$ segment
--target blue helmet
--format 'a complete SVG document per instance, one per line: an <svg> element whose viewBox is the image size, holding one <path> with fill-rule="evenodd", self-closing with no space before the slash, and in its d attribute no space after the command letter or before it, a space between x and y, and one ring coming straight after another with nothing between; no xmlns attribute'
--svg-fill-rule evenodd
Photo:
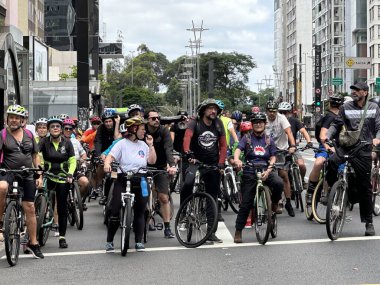
<svg viewBox="0 0 380 285"><path fill-rule="evenodd" d="M223 102L224 101L219 100L215 100L216 102L216 103L221 110L224 110L225 106Z"/></svg>
<svg viewBox="0 0 380 285"><path fill-rule="evenodd" d="M104 121L105 120L110 118L112 119L116 117L116 115L117 115L115 110L113 109L106 109L102 115L101 119Z"/></svg>
<svg viewBox="0 0 380 285"><path fill-rule="evenodd" d="M232 111L231 118L232 119L234 119L238 122L242 121L242 112L238 110L237 110L233 112Z"/></svg>

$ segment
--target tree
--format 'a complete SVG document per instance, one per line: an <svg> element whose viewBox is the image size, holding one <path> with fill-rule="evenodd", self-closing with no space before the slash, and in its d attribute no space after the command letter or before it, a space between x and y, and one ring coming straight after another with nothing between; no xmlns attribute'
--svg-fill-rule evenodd
<svg viewBox="0 0 380 285"><path fill-rule="evenodd" d="M123 89L118 96L121 96L122 100L122 106L128 106L132 104L138 104L144 107L144 108L148 108L158 106L163 104L163 99L161 95L155 94L150 90L148 89L135 86L128 86Z"/></svg>

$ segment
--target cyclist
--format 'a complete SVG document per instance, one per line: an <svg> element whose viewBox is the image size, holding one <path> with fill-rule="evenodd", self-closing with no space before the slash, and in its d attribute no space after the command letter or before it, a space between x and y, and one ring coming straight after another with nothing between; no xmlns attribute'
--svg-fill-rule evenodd
<svg viewBox="0 0 380 285"><path fill-rule="evenodd" d="M133 104L129 106L128 111L128 117L130 117L139 116L144 117L144 111L143 107L137 104Z"/></svg>
<svg viewBox="0 0 380 285"><path fill-rule="evenodd" d="M362 117L366 113L363 127L360 131L359 140L353 145L349 147L343 147L341 139L339 145L334 154L329 158L328 169L326 179L330 187L336 180L338 167L343 161L342 156L359 145L361 141L373 142L371 143L376 146L380 144L380 110L378 105L372 102L367 102L369 86L362 81L350 86L352 93L353 101L343 104L340 109L339 116L331 125L328 130L327 139L331 139L336 133L342 129L343 124L348 131L357 131ZM356 197L351 197L351 200L358 200L360 208L360 214L361 222L365 224L365 236L371 236L375 235L375 230L373 224L373 219L372 214L373 210L372 201L371 170L372 165L371 154L372 149L369 145L367 148L363 148L357 152L356 156L351 161L351 165L355 171L356 177L360 178L355 181L355 185L357 190ZM349 196L355 193L349 192Z"/></svg>
<svg viewBox="0 0 380 285"><path fill-rule="evenodd" d="M219 116L219 119L222 121L224 129L226 136L227 147L231 146L230 145L230 142L232 139L234 145L234 143L238 143L238 138L231 120L226 114L227 111L224 111L225 106L223 102L220 100L216 100L217 103L222 112Z"/></svg>
<svg viewBox="0 0 380 285"><path fill-rule="evenodd" d="M58 216L59 240L59 248L67 248L68 246L65 238L67 225L67 199L68 193L74 172L76 168L76 159L73 145L70 140L63 137L62 134L62 120L57 116L53 116L48 119L48 124L47 124L50 136L43 139L39 142L40 150L44 159L44 168L53 174L67 177L66 181L63 181L52 178L47 179L47 188L50 190L54 190L56 194Z"/></svg>
<svg viewBox="0 0 380 285"><path fill-rule="evenodd" d="M35 139L37 143L38 143L40 139L46 137L47 135L47 119L42 117L43 118L39 118L36 122L36 128L37 136L35 136Z"/></svg>
<svg viewBox="0 0 380 285"><path fill-rule="evenodd" d="M338 95L332 95L329 99L329 111L316 123L315 130L315 136L319 144L319 149L323 151L327 151L321 142L321 140L325 141L328 129L331 124L335 119L338 115L340 106L343 104L343 98ZM320 172L328 156L327 152L319 152L315 154L315 159L313 167L309 175L308 187L305 198L307 205L311 205L314 191L319 179ZM337 140L338 138L336 134L333 139Z"/></svg>
<svg viewBox="0 0 380 285"><path fill-rule="evenodd" d="M115 119L117 116L116 111L112 109L107 109L102 115L102 124L97 128L96 136L94 141L95 151L94 155L99 157L103 151L104 151L111 145L115 138ZM106 179L104 190L104 195L99 201L99 205L103 205L106 203L108 195L112 182L110 179ZM98 180L96 185L100 185L100 181L104 175L103 168L99 167L97 172L97 176Z"/></svg>
<svg viewBox="0 0 380 285"><path fill-rule="evenodd" d="M96 132L98 128L101 123L101 119L97 116L92 116L90 119L91 127L83 133L81 141L88 144L89 145L89 149L92 150L94 149L94 142L96 134Z"/></svg>
<svg viewBox="0 0 380 285"><path fill-rule="evenodd" d="M119 163L120 168L125 172L130 171L135 171L142 167L146 167L147 163L154 164L156 160L156 155L153 143L153 138L149 135L145 138L146 144L144 141L145 131L145 127L143 119L137 116L126 120L124 123L127 130L126 138L116 143L107 156L104 165L104 172L111 172L111 162L115 160ZM111 203L111 210L107 232L106 253L114 252L114 246L113 241L117 230L120 226L121 193L125 191L126 185L126 181L120 169L118 169L118 176L114 185ZM148 198L142 196L140 184L140 179L135 178L131 182L131 190L135 195L135 199L133 208L134 212L134 220L133 224L136 244L135 247L137 251L144 251L145 247L142 241L145 222L144 215Z"/></svg>
<svg viewBox="0 0 380 285"><path fill-rule="evenodd" d="M290 124L284 115L278 113L278 103L272 101L268 101L266 105L266 111L268 119L266 130L267 135L268 135L274 140L276 147L280 150L287 150L291 154L295 152L296 148L295 144L295 140L292 133ZM289 216L293 217L295 216L293 208L291 204L291 189L287 171L284 166L282 167L278 167L278 172L280 176L284 182L284 192L286 200L285 207L287 211ZM285 158L283 154L277 154L276 161L285 163Z"/></svg>
<svg viewBox="0 0 380 285"><path fill-rule="evenodd" d="M265 136L265 125L267 121L266 115L260 112L252 115L251 120L253 128L251 136L244 136L240 142L238 147L235 152L234 156L235 164L238 169L242 168L242 162L239 157L242 152L244 152L245 160L253 164L264 165L267 167L263 174L262 178L272 191L272 211L278 213L278 201L280 200L283 189L283 181L272 168L276 160L276 147L272 138L270 139L269 144ZM242 231L246 224L247 218L252 207L254 198L256 194L256 188L257 180L254 171L247 167L243 167L243 172L241 188L242 196L242 200L236 220L236 228L234 240L235 243L242 243Z"/></svg>
<svg viewBox="0 0 380 285"><path fill-rule="evenodd" d="M240 138L240 133L239 128L240 130L240 125L242 122L242 112L241 112L237 110L233 112L232 111L231 117L231 121L233 125L235 132L239 141ZM234 143L233 138L230 138L230 145L233 145Z"/></svg>
<svg viewBox="0 0 380 285"><path fill-rule="evenodd" d="M79 166L85 171L87 167L86 163L87 155L85 151L80 143L76 138L72 138L73 133L75 125L74 121L71 119L65 119L63 122L63 133L64 137L72 142L77 163L77 170L81 169ZM81 197L83 197L87 194L89 187L89 181L85 174L81 172L75 171L75 175L77 179L79 188L80 189ZM83 211L87 210L87 206L83 202Z"/></svg>
<svg viewBox="0 0 380 285"><path fill-rule="evenodd" d="M169 129L161 125L160 124L160 120L159 113L154 109L145 112L145 118L147 121L146 129L147 133L153 137L154 146L157 157L155 164L148 164L159 169L166 169L170 176L176 173L175 161L173 155L173 143L170 134ZM164 233L164 238L174 238L174 234L171 232L170 225L170 212L169 189L169 177L165 174L159 174L154 177L155 188L157 192L161 207L161 211L165 228Z"/></svg>
<svg viewBox="0 0 380 285"><path fill-rule="evenodd" d="M214 165L222 169L224 168L227 151L227 144L224 129L220 120L217 116L222 111L215 99L205 99L197 108L197 119L190 122L186 130L183 145L184 151L190 159L190 164L186 172L185 180L181 192L180 199L181 203L192 194L193 187L195 179L195 174L199 166L192 163L194 158L199 161L208 165ZM205 174L203 180L205 184L206 192L210 194L216 201L220 190L218 186L220 183L220 171L201 170L201 175ZM224 242L213 233L208 240L215 242Z"/></svg>
<svg viewBox="0 0 380 285"><path fill-rule="evenodd" d="M310 137L306 129L298 118L295 118L292 114L292 107L290 103L286 102L281 102L279 105L278 109L279 113L285 115L289 122L293 136L295 140L298 132L300 132L306 140L307 144L306 146L312 146L312 142ZM297 159L296 162L298 165L301 173L303 185L303 188L306 188L306 182L305 184L304 179L306 172L306 167L305 162L301 155L299 151L296 151L295 154Z"/></svg>
<svg viewBox="0 0 380 285"><path fill-rule="evenodd" d="M10 169L19 169L23 167L29 168L33 166L40 167L40 159L38 155L38 146L34 139L32 134L28 130L23 130L22 126L25 119L25 108L19 105L10 105L6 112L7 116L6 120L7 126L1 133L0 140L0 145L2 156L1 168ZM26 250L30 252L36 258L44 258L37 241L35 207L34 209L35 187L35 180L32 174L24 178L20 186L23 187L23 207L26 217L26 225L30 240L27 245ZM0 228L2 231L3 225L3 216L8 188L13 180L13 176L9 174L0 175ZM42 183L41 179L38 179L37 186Z"/></svg>

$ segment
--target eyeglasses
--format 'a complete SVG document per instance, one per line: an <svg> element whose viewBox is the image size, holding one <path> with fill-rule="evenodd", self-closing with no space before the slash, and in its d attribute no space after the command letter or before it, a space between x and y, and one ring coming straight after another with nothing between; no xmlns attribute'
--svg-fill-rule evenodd
<svg viewBox="0 0 380 285"><path fill-rule="evenodd" d="M64 130L67 131L72 131L73 129L74 128L69 128L65 127Z"/></svg>
<svg viewBox="0 0 380 285"><path fill-rule="evenodd" d="M257 125L264 124L266 123L263 121L256 121L252 122L253 125Z"/></svg>
<svg viewBox="0 0 380 285"><path fill-rule="evenodd" d="M160 120L160 117L150 117L149 119L153 121L158 120Z"/></svg>
<svg viewBox="0 0 380 285"><path fill-rule="evenodd" d="M49 128L52 129L61 129L61 125L59 124L53 124L55 125L50 125Z"/></svg>

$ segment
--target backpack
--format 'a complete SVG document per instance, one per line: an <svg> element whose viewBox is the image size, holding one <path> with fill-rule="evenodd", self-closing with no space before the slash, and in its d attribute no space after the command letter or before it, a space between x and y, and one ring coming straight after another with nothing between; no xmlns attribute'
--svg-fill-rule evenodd
<svg viewBox="0 0 380 285"><path fill-rule="evenodd" d="M323 121L327 115L327 113L325 116L321 116L319 120L316 122L315 127L315 138L316 138L319 143L320 141L320 137L319 139L321 129L322 127ZM337 116L336 114L330 111L328 112L332 114L335 116Z"/></svg>
<svg viewBox="0 0 380 285"><path fill-rule="evenodd" d="M6 128L3 128L1 131L1 136L3 144L4 145L5 145L7 134ZM27 135L33 142L34 138L33 135L31 131L27 129L23 129L23 130ZM0 157L0 164L2 164L4 159L4 151L2 146Z"/></svg>
<svg viewBox="0 0 380 285"><path fill-rule="evenodd" d="M222 125L223 125L222 121L218 118L213 121L213 124L215 124L218 134L218 138L219 137L221 136L223 132ZM196 126L195 130L198 135L200 133L200 129L199 120L197 117L196 122Z"/></svg>

